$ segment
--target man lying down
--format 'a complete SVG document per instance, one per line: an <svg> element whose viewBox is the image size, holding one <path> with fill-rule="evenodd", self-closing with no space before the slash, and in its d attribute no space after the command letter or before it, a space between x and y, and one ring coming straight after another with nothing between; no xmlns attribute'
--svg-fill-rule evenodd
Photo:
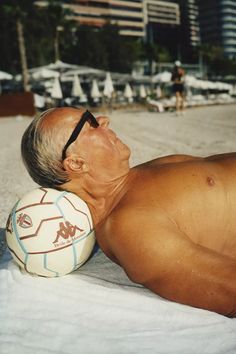
<svg viewBox="0 0 236 354"><path fill-rule="evenodd" d="M223 154L203 158L184 155L176 155L159 158L131 168L129 166L130 149L123 143L109 127L109 119L104 116L95 117L89 112L83 109L69 108L55 108L47 111L35 118L25 132L22 139L22 153L25 164L31 176L38 185L74 192L87 203L91 213L98 243L107 256L122 267L132 281L143 285L159 295L173 301L216 312L231 317L236 317L236 153Z"/></svg>

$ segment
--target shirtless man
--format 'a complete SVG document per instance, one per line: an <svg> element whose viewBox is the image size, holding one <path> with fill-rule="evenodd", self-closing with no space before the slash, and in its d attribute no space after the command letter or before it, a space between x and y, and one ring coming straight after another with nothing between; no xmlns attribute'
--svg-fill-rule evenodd
<svg viewBox="0 0 236 354"><path fill-rule="evenodd" d="M22 155L27 168L33 179L42 186L66 190L75 193L85 201L90 209L98 243L106 255L112 260L122 266L130 279L143 285L159 295L173 301L217 312L230 317L236 317L236 153L218 155L204 158L182 155L167 156L130 168L129 164L130 150L109 127L108 117L101 116L96 119L87 110L71 108L56 108L48 111L33 120L22 137Z"/></svg>

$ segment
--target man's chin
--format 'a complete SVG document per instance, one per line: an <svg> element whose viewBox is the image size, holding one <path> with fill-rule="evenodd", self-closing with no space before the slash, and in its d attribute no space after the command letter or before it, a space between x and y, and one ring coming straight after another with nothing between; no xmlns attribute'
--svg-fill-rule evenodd
<svg viewBox="0 0 236 354"><path fill-rule="evenodd" d="M126 149L127 154L127 158L130 158L131 154L131 149L125 144L123 144L124 148L125 151Z"/></svg>

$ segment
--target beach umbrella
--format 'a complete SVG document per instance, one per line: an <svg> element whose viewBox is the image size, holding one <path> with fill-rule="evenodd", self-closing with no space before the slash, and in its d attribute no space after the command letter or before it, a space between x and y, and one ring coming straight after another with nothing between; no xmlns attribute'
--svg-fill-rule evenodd
<svg viewBox="0 0 236 354"><path fill-rule="evenodd" d="M159 85L158 87L157 85L156 90L156 94L157 98L161 98L162 96L162 91Z"/></svg>
<svg viewBox="0 0 236 354"><path fill-rule="evenodd" d="M60 83L58 78L55 78L54 81L54 83L51 90L51 97L55 99L62 99L63 97Z"/></svg>
<svg viewBox="0 0 236 354"><path fill-rule="evenodd" d="M111 78L111 74L108 72L107 72L105 81L104 85L104 89L103 92L104 96L109 97L107 98L111 98L112 94L114 91L113 83Z"/></svg>
<svg viewBox="0 0 236 354"><path fill-rule="evenodd" d="M231 84L225 84L228 86L228 90L231 95L233 92L233 85Z"/></svg>
<svg viewBox="0 0 236 354"><path fill-rule="evenodd" d="M225 83L220 82L216 82L215 85L216 85L216 89L219 91L221 91L225 89L224 84Z"/></svg>
<svg viewBox="0 0 236 354"><path fill-rule="evenodd" d="M126 83L124 91L124 97L127 98L130 103L133 102L133 92L129 83Z"/></svg>
<svg viewBox="0 0 236 354"><path fill-rule="evenodd" d="M6 72L0 71L0 81L3 80L12 80L13 78L14 77L10 74Z"/></svg>
<svg viewBox="0 0 236 354"><path fill-rule="evenodd" d="M207 89L214 89L214 83L210 81L206 80L207 85Z"/></svg>
<svg viewBox="0 0 236 354"><path fill-rule="evenodd" d="M35 92L34 94L34 106L37 108L43 109L45 106L45 97L37 94Z"/></svg>
<svg viewBox="0 0 236 354"><path fill-rule="evenodd" d="M74 75L74 78L72 86L71 96L76 97L80 97L84 96L84 93L82 89L78 75Z"/></svg>
<svg viewBox="0 0 236 354"><path fill-rule="evenodd" d="M146 98L147 96L146 90L143 84L141 84L139 88L139 94L140 98Z"/></svg>
<svg viewBox="0 0 236 354"><path fill-rule="evenodd" d="M88 101L87 96L84 94L79 98L79 102L82 103L87 103Z"/></svg>
<svg viewBox="0 0 236 354"><path fill-rule="evenodd" d="M91 76L92 78L97 77L104 77L104 71L97 69L96 69L89 67L83 66L79 66L75 69L70 69L66 71L61 74L61 80L64 81L71 81L71 78L75 76L74 75L82 76L82 74L85 78L89 78L89 80Z"/></svg>
<svg viewBox="0 0 236 354"><path fill-rule="evenodd" d="M171 72L165 71L161 73L156 74L158 75L153 76L152 80L154 83L158 82L163 83L167 83L171 81Z"/></svg>
<svg viewBox="0 0 236 354"><path fill-rule="evenodd" d="M78 68L78 66L77 65L65 63L59 60L55 61L57 62L51 63L48 65L47 66L48 69L57 70L61 72L68 70L70 70Z"/></svg>
<svg viewBox="0 0 236 354"><path fill-rule="evenodd" d="M203 90L204 90L208 89L208 86L207 81L203 80L198 80L199 88Z"/></svg>
<svg viewBox="0 0 236 354"><path fill-rule="evenodd" d="M0 71L0 81L3 80L12 80L13 78L14 77L10 74L6 72ZM0 83L0 94L2 93L2 89L1 82Z"/></svg>
<svg viewBox="0 0 236 354"><path fill-rule="evenodd" d="M93 80L92 81L92 86L90 94L91 96L94 100L94 101L99 99L101 96L101 94L99 90L97 80L95 79Z"/></svg>
<svg viewBox="0 0 236 354"><path fill-rule="evenodd" d="M233 85L232 86L231 95L236 95L236 84L235 84Z"/></svg>
<svg viewBox="0 0 236 354"><path fill-rule="evenodd" d="M197 80L194 76L190 75L186 75L185 78L185 84L190 87L195 87L196 85Z"/></svg>
<svg viewBox="0 0 236 354"><path fill-rule="evenodd" d="M32 78L36 80L48 79L53 78L58 78L60 74L58 72L45 68L40 68L31 73Z"/></svg>

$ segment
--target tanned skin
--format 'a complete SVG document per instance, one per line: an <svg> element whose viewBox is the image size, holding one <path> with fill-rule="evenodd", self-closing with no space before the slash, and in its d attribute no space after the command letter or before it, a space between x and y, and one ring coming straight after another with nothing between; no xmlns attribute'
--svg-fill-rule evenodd
<svg viewBox="0 0 236 354"><path fill-rule="evenodd" d="M60 187L75 193L87 203L91 212L98 242L105 254L124 269L130 279L145 286L157 294L172 301L216 312L231 317L236 317L236 153L218 155L205 158L182 155L167 156L130 168L129 163L130 150L109 128L109 119L101 116L97 118L100 126L94 129L87 122L77 139L68 150L66 159L62 163L71 180ZM66 126L68 138L84 110L61 108L47 114L44 124L47 129L56 124Z"/></svg>

